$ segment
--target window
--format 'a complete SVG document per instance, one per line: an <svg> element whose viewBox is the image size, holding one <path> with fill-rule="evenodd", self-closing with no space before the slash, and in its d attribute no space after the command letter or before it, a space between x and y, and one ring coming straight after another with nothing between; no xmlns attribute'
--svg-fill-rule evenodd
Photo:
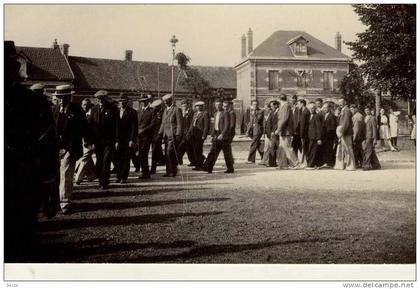
<svg viewBox="0 0 420 289"><path fill-rule="evenodd" d="M305 44L303 43L298 43L300 42L296 43L295 50L295 54L299 56L307 55L307 48Z"/></svg>
<svg viewBox="0 0 420 289"><path fill-rule="evenodd" d="M333 72L331 71L324 71L323 74L323 82L324 90L331 91L333 91L333 83L334 85Z"/></svg>
<svg viewBox="0 0 420 289"><path fill-rule="evenodd" d="M298 71L297 82L297 87L300 88L305 88L306 86L306 78L305 71L301 70L302 71Z"/></svg>
<svg viewBox="0 0 420 289"><path fill-rule="evenodd" d="M279 76L279 71L269 71L269 90L278 90L279 88L279 80L278 82Z"/></svg>

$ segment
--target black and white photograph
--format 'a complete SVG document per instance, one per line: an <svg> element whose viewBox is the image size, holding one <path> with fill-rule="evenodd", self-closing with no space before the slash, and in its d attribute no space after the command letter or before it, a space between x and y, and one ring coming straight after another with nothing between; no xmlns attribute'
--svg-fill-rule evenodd
<svg viewBox="0 0 420 289"><path fill-rule="evenodd" d="M114 280L235 280L342 281L335 288L370 285L374 288L415 288L416 268L416 3L384 4L284 4L228 4L171 3L89 4L3 3L4 53L3 141L4 279L9 287L15 287L13 281ZM379 287L363 280L391 282L400 287ZM105 268L96 275L88 268Z"/></svg>

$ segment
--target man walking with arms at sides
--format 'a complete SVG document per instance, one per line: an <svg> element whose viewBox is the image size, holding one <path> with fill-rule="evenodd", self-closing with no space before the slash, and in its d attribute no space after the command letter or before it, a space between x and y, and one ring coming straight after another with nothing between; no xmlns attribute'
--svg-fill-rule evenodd
<svg viewBox="0 0 420 289"><path fill-rule="evenodd" d="M322 144L322 127L320 118L316 112L316 106L314 103L310 103L310 115L308 123L308 141L309 139L308 150L307 166L306 170L311 170L318 169L317 162L319 158L319 154L322 153L320 149Z"/></svg>
<svg viewBox="0 0 420 289"><path fill-rule="evenodd" d="M73 188L73 180L76 162L83 154L83 144L82 140L84 139L87 147L89 147L91 142L87 132L88 126L85 114L80 105L71 102L71 96L74 92L72 90L70 85L61 85L56 87L54 94L58 99L59 105L53 108L53 115L56 125L56 130L59 144L60 166L60 182L59 186L60 198L60 203L62 211L66 214L71 212L71 200Z"/></svg>
<svg viewBox="0 0 420 289"><path fill-rule="evenodd" d="M235 131L236 125L236 114L234 111L233 106L233 102L229 100L225 100L224 102L223 100L223 110L227 112L229 114L230 132L230 138L227 144L227 149L223 151L224 157L226 159L231 159L233 165L234 161L232 149L232 145L233 139L236 133ZM234 173L232 172L234 171L230 172L228 173Z"/></svg>
<svg viewBox="0 0 420 289"><path fill-rule="evenodd" d="M203 155L203 144L207 137L209 131L210 125L210 119L207 111L204 111L204 101L199 101L195 103L196 111L194 114L193 119L189 128L188 133L190 135L193 149L194 152L195 166L194 170L200 171L203 170L203 166L205 157Z"/></svg>
<svg viewBox="0 0 420 289"><path fill-rule="evenodd" d="M280 108L278 114L278 123L276 133L274 134L279 135L279 169L284 169L286 168L291 169L295 169L298 163L297 158L291 146L293 132L294 128L292 111L288 102L285 94L280 95Z"/></svg>
<svg viewBox="0 0 420 289"><path fill-rule="evenodd" d="M302 169L307 167L308 152L309 146L308 131L309 119L311 114L309 110L306 106L306 100L301 98L298 102L299 108L301 110L300 117L299 135L301 139L302 149L302 156L300 161L301 165L298 167Z"/></svg>
<svg viewBox="0 0 420 289"><path fill-rule="evenodd" d="M377 140L378 135L376 119L375 117L371 115L371 111L369 107L365 107L365 111L366 117L365 115L366 134L366 138L364 144L365 148L364 149L363 170L373 170L380 169L381 167L375 151L375 147Z"/></svg>
<svg viewBox="0 0 420 289"><path fill-rule="evenodd" d="M155 175L156 171L156 167L159 165L166 165L166 158L163 153L162 148L162 138L159 134L159 130L162 122L163 110L164 109L162 99L156 99L149 105L153 109L153 113L152 122L153 123L152 130L152 156L151 163L152 161L150 173Z"/></svg>
<svg viewBox="0 0 420 289"><path fill-rule="evenodd" d="M251 102L250 117L250 121L248 125L246 133L248 137L253 138L250 146L248 159L247 164L251 164L255 163L256 154L257 150L262 160L263 156L263 152L260 149L260 142L263 132L263 125L264 117L263 112L259 109L257 100L252 100Z"/></svg>
<svg viewBox="0 0 420 289"><path fill-rule="evenodd" d="M302 154L302 146L301 142L299 125L300 123L300 110L298 106L298 104L297 95L293 95L290 102L293 116L293 122L294 126L293 130L292 147L295 154L297 157L299 150Z"/></svg>
<svg viewBox="0 0 420 289"><path fill-rule="evenodd" d="M341 109L339 124L340 129L339 129L342 133L341 135L337 135L339 139L341 145L342 155L342 160L340 155L340 160L336 159L336 164L334 168L340 170L345 169L349 171L355 171L355 159L354 157L352 140L353 136L352 114L344 98L339 99L339 105ZM339 156L339 154L336 155Z"/></svg>
<svg viewBox="0 0 420 289"><path fill-rule="evenodd" d="M117 169L116 173L117 177L116 183L126 183L128 178L130 167L130 152L135 146L137 139L138 124L137 115L137 111L132 108L128 105L130 99L125 95L121 95L120 102L119 106L120 106L118 126L118 146L116 149L116 157Z"/></svg>
<svg viewBox="0 0 420 289"><path fill-rule="evenodd" d="M263 131L264 139L264 143L263 158L259 164L259 165L263 165L268 166L271 146L271 139L270 141L271 136L271 132L268 132L271 128L268 126L270 121L269 120L271 116L272 112L270 105L270 101L265 102L264 114Z"/></svg>
<svg viewBox="0 0 420 289"><path fill-rule="evenodd" d="M352 118L353 128L353 144L354 150L355 164L356 168L362 168L363 162L363 145L362 145L365 140L365 124L364 117L361 113L360 111L360 107L359 107L355 105L351 105L350 110L353 114Z"/></svg>
<svg viewBox="0 0 420 289"><path fill-rule="evenodd" d="M99 179L100 189L107 189L109 184L111 162L116 149L118 149L119 143L117 142L118 138L118 130L119 110L109 101L108 92L104 90L101 90L94 94L100 103L92 107L92 114L91 118L95 150L97 160L96 163L97 175Z"/></svg>
<svg viewBox="0 0 420 289"><path fill-rule="evenodd" d="M271 148L269 152L268 165L270 167L277 167L277 163L279 150L279 136L275 134L276 130L277 130L278 120L279 102L275 99L273 99L270 103L271 110L272 112L269 119L267 121L267 133L269 133L270 137L271 144Z"/></svg>
<svg viewBox="0 0 420 289"><path fill-rule="evenodd" d="M76 165L76 171L77 171L75 176L76 184L80 185L86 175L88 180L92 181L97 178L96 173L95 166L92 157L94 151L92 146L88 145L84 139L83 156L79 159ZM92 140L91 114L91 110L92 106L90 99L86 98L82 102L82 108L85 113L87 121L87 132Z"/></svg>
<svg viewBox="0 0 420 289"><path fill-rule="evenodd" d="M233 162L233 158L229 153L228 144L230 140L230 118L229 113L223 110L222 103L220 100L216 100L215 103L216 112L214 118L214 127L212 133L212 143L204 168L208 173L212 173L214 165L215 164L221 150L223 150L225 157L225 161L227 169L225 173L234 173Z"/></svg>
<svg viewBox="0 0 420 289"><path fill-rule="evenodd" d="M182 134L178 148L178 156L179 164L183 165L183 157L186 152L189 162L188 166L193 167L195 166L194 152L193 151L191 140L189 137L188 132L192 122L194 113L190 106L189 100L184 100L181 102L182 120Z"/></svg>
<svg viewBox="0 0 420 289"><path fill-rule="evenodd" d="M181 137L182 129L182 113L180 109L175 105L174 101L172 94L168 94L162 97L162 99L165 104L165 106L162 118L162 122L160 127L159 134L164 139L165 143L166 165L166 172L165 177L175 177L178 172L177 164L178 166L178 156L177 151L178 143Z"/></svg>
<svg viewBox="0 0 420 289"><path fill-rule="evenodd" d="M334 145L336 138L336 119L332 112L331 103L327 102L323 104L322 110L323 112L322 118L323 116L322 127L322 151L320 156L321 162L321 168L333 168L335 163Z"/></svg>
<svg viewBox="0 0 420 289"><path fill-rule="evenodd" d="M150 179L151 174L149 168L148 157L153 136L153 128L154 124L153 119L153 108L149 107L152 100L152 95L147 95L139 101L144 103L138 112L138 140L139 156L142 173L139 177L139 179Z"/></svg>

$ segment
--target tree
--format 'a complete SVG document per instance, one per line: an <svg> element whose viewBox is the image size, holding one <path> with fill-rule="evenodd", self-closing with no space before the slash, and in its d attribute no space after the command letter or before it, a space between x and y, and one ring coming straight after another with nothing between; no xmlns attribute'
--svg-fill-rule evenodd
<svg viewBox="0 0 420 289"><path fill-rule="evenodd" d="M367 26L366 31L357 34L358 39L354 42L346 42L354 53L354 57L362 62L360 68L362 73L366 78L369 85L373 88L380 91L388 91L395 96L404 99L415 99L416 83L416 5L406 4L393 5L369 4L362 4L360 5L353 5L355 12L359 15L361 22Z"/></svg>
<svg viewBox="0 0 420 289"><path fill-rule="evenodd" d="M370 89L365 83L361 69L352 61L349 66L349 73L346 74L341 82L340 87L340 91L343 96L347 101L348 103L362 105L362 106L371 105L375 102L375 96Z"/></svg>

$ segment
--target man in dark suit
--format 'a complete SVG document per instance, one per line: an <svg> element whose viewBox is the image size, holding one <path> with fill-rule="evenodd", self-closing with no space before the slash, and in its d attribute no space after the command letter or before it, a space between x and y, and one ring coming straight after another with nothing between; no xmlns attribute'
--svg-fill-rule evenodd
<svg viewBox="0 0 420 289"><path fill-rule="evenodd" d="M291 145L294 128L293 117L292 111L288 102L285 94L280 95L280 108L278 114L278 123L277 128L275 134L279 136L279 169L289 168L290 169L295 169L298 163L297 157L292 148Z"/></svg>
<svg viewBox="0 0 420 289"><path fill-rule="evenodd" d="M299 135L301 139L302 149L302 159L300 160L301 166L299 167L303 169L307 167L307 162L309 145L308 134L308 127L310 115L311 114L309 110L306 106L306 100L304 99L300 99L298 103L300 111L300 118Z"/></svg>
<svg viewBox="0 0 420 289"><path fill-rule="evenodd" d="M209 116L207 111L204 111L204 101L199 101L195 103L196 111L194 114L193 119L188 130L188 134L191 138L192 145L194 153L195 164L195 168L192 170L202 170L204 162L205 157L203 155L203 144L207 137L209 130L210 125L210 121Z"/></svg>
<svg viewBox="0 0 420 289"><path fill-rule="evenodd" d="M225 161L227 169L225 173L234 173L233 162L233 157L229 153L228 146L231 138L230 134L231 130L230 121L230 117L229 112L224 111L223 109L221 100L216 100L215 102L216 112L214 118L214 127L212 131L212 145L209 154L208 154L204 168L208 173L212 173L214 165L222 149L225 157Z"/></svg>
<svg viewBox="0 0 420 289"><path fill-rule="evenodd" d="M339 101L339 105L341 108L339 123L340 129L342 131L342 135L338 136L341 143L343 154L343 158L344 162L340 160L340 161L336 160L336 163L334 169L342 170L343 169L350 171L355 171L355 161L353 149L353 134L352 115L350 110L345 99L341 98Z"/></svg>
<svg viewBox="0 0 420 289"><path fill-rule="evenodd" d="M293 116L293 128L292 147L294 152L297 157L298 155L298 151L302 152L302 146L301 142L299 125L300 123L300 110L298 106L298 104L297 95L293 95L290 102L291 107Z"/></svg>
<svg viewBox="0 0 420 289"><path fill-rule="evenodd" d="M236 114L233 108L233 102L230 100L227 100L223 101L223 110L227 112L229 114L230 132L230 138L227 144L226 145L226 150L223 151L224 157L226 159L232 158L232 163L233 165L234 161L232 149L232 145L233 139L236 133L235 131L236 127Z"/></svg>
<svg viewBox="0 0 420 289"><path fill-rule="evenodd" d="M175 177L178 172L177 164L178 166L178 156L177 151L178 143L181 137L182 131L182 113L180 109L175 105L173 97L170 93L162 97L162 99L166 106L163 113L161 127L160 125L159 135L162 136L165 142L166 166L166 172L165 177Z"/></svg>
<svg viewBox="0 0 420 289"><path fill-rule="evenodd" d="M153 109L152 124L152 151L151 166L150 173L155 175L156 171L156 167L159 165L166 165L166 158L163 153L162 146L162 138L159 134L159 130L162 122L163 110L164 109L162 99L156 99L149 105Z"/></svg>
<svg viewBox="0 0 420 289"><path fill-rule="evenodd" d="M362 166L363 170L373 170L381 168L378 158L375 151L375 146L378 138L377 125L375 116L371 116L371 110L368 106L365 109L365 115L366 113L365 119L366 131L364 147L364 157Z"/></svg>
<svg viewBox="0 0 420 289"><path fill-rule="evenodd" d="M279 102L275 99L273 99L270 103L271 112L270 116L267 120L266 125L266 133L268 138L269 136L271 142L270 146L268 162L268 166L271 167L276 167L277 165L278 154L279 140L279 136L275 134L276 130L277 130L278 120Z"/></svg>
<svg viewBox="0 0 420 289"><path fill-rule="evenodd" d="M88 127L86 116L80 105L70 101L73 92L70 85L61 85L56 87L54 94L58 99L59 105L53 108L53 116L55 121L57 137L58 137L60 161L60 183L59 187L60 197L60 203L63 213L68 213L71 209L71 197L73 189L73 180L76 162L83 154L83 145L82 140L85 139L86 147L90 145L91 141L88 137L87 131Z"/></svg>
<svg viewBox="0 0 420 289"><path fill-rule="evenodd" d="M137 138L137 129L138 125L137 120L137 111L132 108L128 105L129 101L129 97L125 95L121 95L119 106L120 106L119 110L118 133L118 147L116 150L116 156L117 170L116 172L117 178L116 182L126 183L128 178L130 167L130 150L134 149Z"/></svg>
<svg viewBox="0 0 420 289"><path fill-rule="evenodd" d="M178 148L178 156L179 164L183 165L183 157L186 152L187 156L190 163L189 164L190 167L195 166L195 162L194 153L191 140L188 134L189 129L191 125L193 119L194 113L190 106L189 100L184 100L181 102L182 122L182 134Z"/></svg>
<svg viewBox="0 0 420 289"><path fill-rule="evenodd" d="M249 151L248 159L247 164L251 164L255 163L256 152L258 151L262 160L263 156L263 152L260 148L260 141L263 134L263 127L264 117L263 112L259 109L257 100L251 100L250 117L250 121L248 125L246 133L248 137L252 138L252 140Z"/></svg>
<svg viewBox="0 0 420 289"><path fill-rule="evenodd" d="M96 162L97 176L98 176L101 189L106 189L109 184L111 162L116 149L118 149L118 129L119 113L117 108L109 101L108 92L104 90L101 90L94 94L100 103L92 107L92 113L91 118L92 122L93 138L94 146L97 160Z"/></svg>
<svg viewBox="0 0 420 289"><path fill-rule="evenodd" d="M351 105L350 109L353 115L352 117L353 129L353 143L354 153L356 168L362 168L363 162L363 143L365 139L366 130L364 117L361 112L361 108L355 105Z"/></svg>
<svg viewBox="0 0 420 289"><path fill-rule="evenodd" d="M308 123L308 138L309 142L308 149L308 161L306 170L318 169L317 162L319 158L319 154L321 153L320 149L319 149L322 144L322 126L320 118L316 112L317 107L316 107L315 103L310 103L310 112L311 112Z"/></svg>
<svg viewBox="0 0 420 289"><path fill-rule="evenodd" d="M324 119L321 121L322 127L322 152L320 156L320 161L319 165L323 168L330 168L334 167L335 162L334 145L336 138L336 119L332 112L331 102L327 102L323 104L322 110L323 114L320 116Z"/></svg>
<svg viewBox="0 0 420 289"><path fill-rule="evenodd" d="M153 137L153 130L154 126L153 117L154 110L150 106L152 99L152 95L148 95L140 100L143 104L138 113L138 143L140 163L142 172L141 176L138 177L141 179L150 179L151 174L149 168L148 157Z"/></svg>

